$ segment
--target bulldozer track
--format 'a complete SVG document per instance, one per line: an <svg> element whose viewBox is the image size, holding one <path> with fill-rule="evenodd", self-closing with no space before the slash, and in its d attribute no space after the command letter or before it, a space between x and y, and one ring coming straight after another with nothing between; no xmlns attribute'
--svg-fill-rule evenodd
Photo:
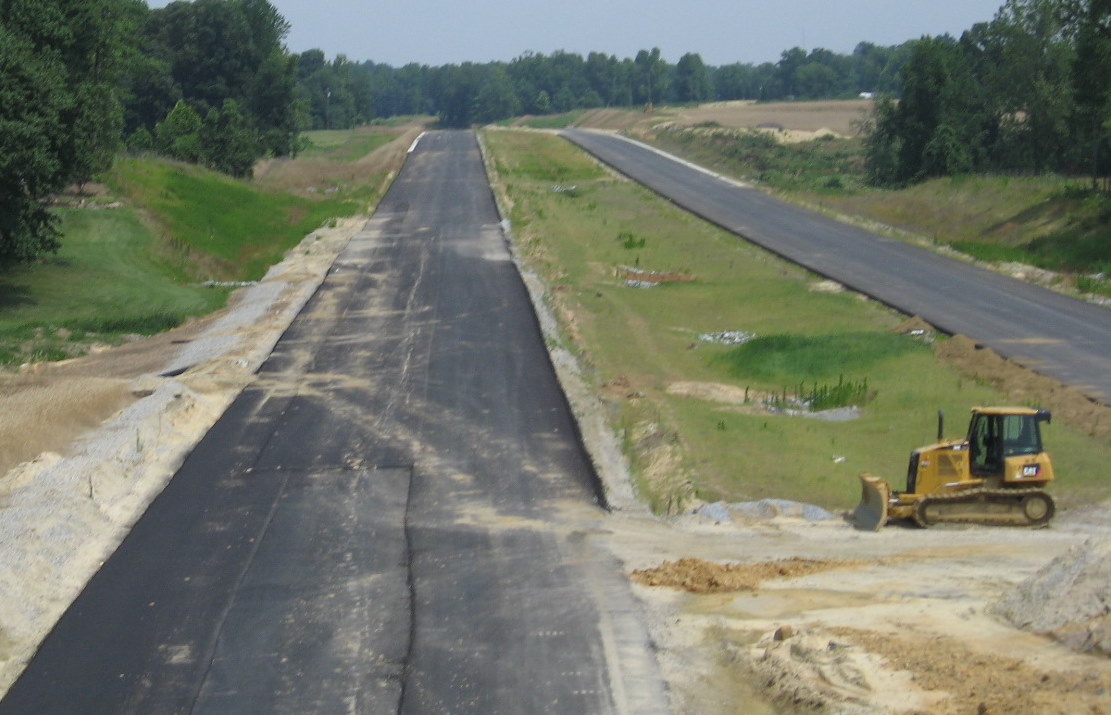
<svg viewBox="0 0 1111 715"><path fill-rule="evenodd" d="M930 495L919 500L915 508L913 517L918 526L927 527L940 523L957 523L1038 527L1046 525L1054 516L1055 504L1051 496L1039 487L1019 489L971 489L950 494ZM986 510L981 513L969 512L926 515L928 507L938 505L978 505L988 507L992 505L1008 507L1009 511L1000 513ZM1032 495L1044 497L1044 511L1032 517L1024 506L1025 499Z"/></svg>

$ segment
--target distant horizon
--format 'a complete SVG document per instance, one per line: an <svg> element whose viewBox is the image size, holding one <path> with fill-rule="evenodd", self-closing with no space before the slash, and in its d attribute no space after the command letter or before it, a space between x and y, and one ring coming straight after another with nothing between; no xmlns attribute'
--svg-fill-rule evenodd
<svg viewBox="0 0 1111 715"><path fill-rule="evenodd" d="M663 0L571 0L539 3L522 0L510 5L492 0L473 0L466 4L449 0L422 0L371 8L360 0L269 0L292 26L285 45L293 54L319 48L330 59L342 54L354 62L368 61L398 67L413 63L431 66L468 63L508 62L527 53L550 55L560 51L586 56L592 52L632 59L639 50L660 47L663 58L673 65L685 53L697 53L708 66L776 63L784 52L798 46L808 52L821 48L847 55L861 42L893 47L926 35L959 35L977 23L991 21L1004 0L968 0L952 5L921 0L842 0L834 7L825 0L783 0L775 5L738 3L721 0L691 0L680 8ZM164 7L171 0L146 0L150 8Z"/></svg>

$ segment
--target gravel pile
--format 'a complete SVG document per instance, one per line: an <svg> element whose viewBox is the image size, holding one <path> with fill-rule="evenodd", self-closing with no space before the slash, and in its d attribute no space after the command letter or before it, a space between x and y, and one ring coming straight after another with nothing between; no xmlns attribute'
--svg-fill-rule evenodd
<svg viewBox="0 0 1111 715"><path fill-rule="evenodd" d="M995 604L991 610L1017 627L1050 636L1076 651L1111 656L1111 536L1092 537L1051 561Z"/></svg>

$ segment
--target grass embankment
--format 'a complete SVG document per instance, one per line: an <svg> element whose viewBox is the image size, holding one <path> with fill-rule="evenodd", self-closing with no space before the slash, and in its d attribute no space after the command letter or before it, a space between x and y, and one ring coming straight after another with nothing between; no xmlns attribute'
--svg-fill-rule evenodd
<svg viewBox="0 0 1111 715"><path fill-rule="evenodd" d="M202 285L206 281L254 281L307 234L331 218L362 212L383 187L384 170L363 173L359 178L333 182L331 191L306 196L275 189L264 181L241 181L197 167L151 158L120 158L104 180L109 193L96 198L95 206L119 205L115 208L57 208L62 235L60 252L30 265L9 267L0 276L0 364L17 365L29 361L54 360L81 355L94 343L116 343L129 334L148 335L174 327L190 317L206 314L224 305L231 289ZM309 133L313 166L328 163L345 170L352 162L398 137L398 131L360 131ZM288 163L293 174L300 159Z"/></svg>
<svg viewBox="0 0 1111 715"><path fill-rule="evenodd" d="M740 501L774 496L847 509L859 499L858 472L883 474L901 488L908 451L933 440L936 409L947 411L951 433L961 433L969 406L1004 402L1000 394L938 362L928 344L892 332L904 318L853 294L824 292L819 279L679 210L640 187L610 174L561 138L533 133L491 130L486 134L495 169L508 197L516 241L527 262L547 280L571 348L579 353L597 387L608 396L643 498L660 511L679 508L691 486L701 499ZM1062 480L1053 490L1067 504L1106 494L1102 462L1109 446L1055 422L1046 435ZM831 387L843 380L866 384L870 399L858 419L839 423L766 412L757 402L803 383ZM744 396L747 390L750 404L728 404L686 395ZM653 287L636 287L628 279L651 270L662 283ZM738 347L713 340L720 334L758 337Z"/></svg>
<svg viewBox="0 0 1111 715"><path fill-rule="evenodd" d="M1111 198L1089 192L1087 180L1056 177L965 176L930 180L901 190L886 190L867 187L862 139L828 137L792 144L779 143L769 134L750 130L665 125L641 137L728 175L752 181L804 203L846 215L861 217L958 250L988 263L1021 263L1065 274L1059 277L1060 286L1111 297Z"/></svg>

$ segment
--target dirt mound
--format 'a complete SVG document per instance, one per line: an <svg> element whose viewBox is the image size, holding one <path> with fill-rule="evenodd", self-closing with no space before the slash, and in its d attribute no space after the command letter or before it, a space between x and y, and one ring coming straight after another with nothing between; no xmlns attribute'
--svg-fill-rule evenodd
<svg viewBox="0 0 1111 715"><path fill-rule="evenodd" d="M726 564L711 562L696 558L683 558L676 561L665 562L656 568L633 570L631 578L642 585L675 588L702 594L756 589L763 581L775 578L793 578L824 571L855 565L859 562L843 560L816 560L797 558L751 564Z"/></svg>
<svg viewBox="0 0 1111 715"><path fill-rule="evenodd" d="M991 610L1019 628L1048 635L1077 651L1111 656L1111 537L1093 537L1056 558L997 602Z"/></svg>
<svg viewBox="0 0 1111 715"><path fill-rule="evenodd" d="M1038 374L1018 364L1007 360L991 349L978 346L973 340L961 335L936 343L935 352L941 359L967 375L986 382L1009 395L1015 404L1025 404L1032 400L1053 412L1054 417L1093 436L1106 439L1111 438L1111 407L1097 403L1076 388L1067 386L1053 379Z"/></svg>

